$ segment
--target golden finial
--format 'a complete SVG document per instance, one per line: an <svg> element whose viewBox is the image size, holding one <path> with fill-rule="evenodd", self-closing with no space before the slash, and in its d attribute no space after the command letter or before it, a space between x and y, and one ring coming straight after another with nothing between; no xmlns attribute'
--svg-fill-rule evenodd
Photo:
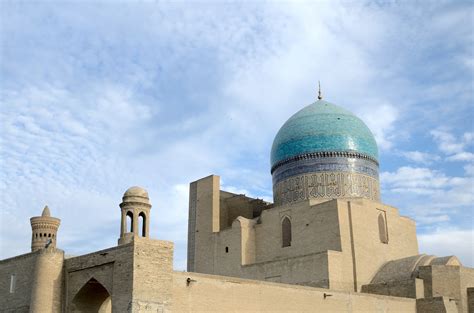
<svg viewBox="0 0 474 313"><path fill-rule="evenodd" d="M318 81L319 90L318 91L318 99L321 100L322 98L321 88L320 81Z"/></svg>

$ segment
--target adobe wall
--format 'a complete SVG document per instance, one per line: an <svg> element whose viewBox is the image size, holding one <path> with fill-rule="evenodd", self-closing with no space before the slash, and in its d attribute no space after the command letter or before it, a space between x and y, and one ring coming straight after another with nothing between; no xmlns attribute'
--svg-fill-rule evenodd
<svg viewBox="0 0 474 313"><path fill-rule="evenodd" d="M286 283L304 284L350 291L360 291L362 285L368 284L382 265L388 261L418 254L415 223L410 219L400 216L397 209L371 200L356 198L324 201L318 200L303 201L293 204L263 209L259 218L249 219L251 206L245 199L220 190L219 177L212 175L192 183L190 187L190 210L188 258L188 271L220 275L279 281ZM230 227L220 228L228 223L227 205L232 198L234 205L242 204L242 217L237 218ZM282 221L287 216L291 222L291 246L282 247ZM381 236L379 216L383 215L383 225L386 229L384 240ZM320 253L327 252L323 262L313 262L313 258L321 259ZM238 208L233 206L233 216Z"/></svg>
<svg viewBox="0 0 474 313"><path fill-rule="evenodd" d="M460 275L461 303L462 309L466 312L474 312L474 268L460 267Z"/></svg>
<svg viewBox="0 0 474 313"><path fill-rule="evenodd" d="M339 230L339 224L337 206L337 202L334 200L311 206L308 201L295 204L282 206L263 211L261 217L261 224L255 225L256 237L256 262L262 262L299 256L322 252L328 250L341 251L341 240ZM287 215L290 219L291 223L292 235L291 246L287 247L282 247L282 235L281 222Z"/></svg>
<svg viewBox="0 0 474 313"><path fill-rule="evenodd" d="M169 308L172 295L173 263L173 243L168 241L144 239L136 238L134 248L133 277L132 312L164 312Z"/></svg>
<svg viewBox="0 0 474 313"><path fill-rule="evenodd" d="M214 259L212 256L214 249L214 240L213 233L219 232L220 228L220 194L219 189L220 187L219 176L211 175L190 184L189 209L188 234L188 271L193 271L210 273L214 272Z"/></svg>
<svg viewBox="0 0 474 313"><path fill-rule="evenodd" d="M369 284L376 273L385 262L418 254L418 246L416 234L416 226L414 221L408 218L400 216L397 209L378 202L365 199L341 199L337 201L339 222L342 241L342 250L345 256L344 263L344 271L348 274L352 272L354 287L352 290L360 291L362 285ZM382 242L380 235L379 220L380 213L385 217L388 240L386 243ZM351 265L352 269L346 267Z"/></svg>
<svg viewBox="0 0 474 313"><path fill-rule="evenodd" d="M461 266L441 265L420 266L419 275L424 281L424 294L426 298L437 297L445 297L452 300L450 302L455 303L459 310L459 312L467 313L469 306L468 299L468 289L474 287L474 269Z"/></svg>
<svg viewBox="0 0 474 313"><path fill-rule="evenodd" d="M296 312L358 312L362 313L379 312L396 312L405 313L416 312L416 300L383 296L360 294L300 286L280 284L258 281L253 281L236 278L182 272L173 272L173 293L172 312ZM189 277L191 282L186 282Z"/></svg>
<svg viewBox="0 0 474 313"><path fill-rule="evenodd" d="M166 241L156 240L140 237L135 237L132 242L115 247L68 259L65 263L66 289L66 312L75 312L79 309L73 299L92 277L106 289L112 300L112 312L160 312L168 309L171 295L173 248L173 243ZM85 299L92 304L94 299Z"/></svg>
<svg viewBox="0 0 474 313"><path fill-rule="evenodd" d="M40 252L33 252L6 259L0 261L0 312L4 313L17 312L29 312L30 303L33 281L34 277L33 276L37 257ZM11 275L15 275L15 287L12 294L10 292L10 285Z"/></svg>
<svg viewBox="0 0 474 313"><path fill-rule="evenodd" d="M120 309L127 308L132 300L133 276L133 258L134 242L84 255L71 258L65 260L65 273L66 287L65 294L66 312L75 312L76 306L74 303L74 298L85 284L93 278L99 282L107 291L113 299L112 309L120 311Z"/></svg>

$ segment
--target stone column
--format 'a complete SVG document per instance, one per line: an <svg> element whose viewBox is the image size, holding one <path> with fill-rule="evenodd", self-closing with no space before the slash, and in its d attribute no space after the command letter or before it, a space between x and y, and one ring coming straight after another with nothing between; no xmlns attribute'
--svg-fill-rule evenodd
<svg viewBox="0 0 474 313"><path fill-rule="evenodd" d="M126 231L127 231L126 226L126 215L125 210L122 210L121 215L121 225L120 236L121 238Z"/></svg>
<svg viewBox="0 0 474 313"><path fill-rule="evenodd" d="M137 210L134 210L133 213L133 232L134 236L137 236L138 234L138 214Z"/></svg>
<svg viewBox="0 0 474 313"><path fill-rule="evenodd" d="M146 214L146 218L145 225L146 223L145 233L145 237L148 238L149 238L150 222L150 215L149 217L150 213L148 209L148 212Z"/></svg>

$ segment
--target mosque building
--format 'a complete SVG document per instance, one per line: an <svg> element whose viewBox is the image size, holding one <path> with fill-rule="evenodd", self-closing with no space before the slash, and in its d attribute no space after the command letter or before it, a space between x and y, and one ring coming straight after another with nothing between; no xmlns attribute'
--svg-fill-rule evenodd
<svg viewBox="0 0 474 313"><path fill-rule="evenodd" d="M60 220L51 216L49 208L45 206L42 216L31 218L32 236L31 252L0 261L0 312L341 312L474 313L474 269L463 266L455 256L438 257L419 253L415 221L399 214L398 209L380 201L378 148L374 136L362 120L343 108L325 101L319 93L318 100L302 109L287 120L277 133L272 146L270 171L273 183L273 203L221 190L219 176L212 175L190 183L188 231L187 272L173 271L173 243L150 238L151 203L147 191L140 187L131 187L124 194L120 206L121 221L118 246L80 256L68 257L56 245Z"/></svg>

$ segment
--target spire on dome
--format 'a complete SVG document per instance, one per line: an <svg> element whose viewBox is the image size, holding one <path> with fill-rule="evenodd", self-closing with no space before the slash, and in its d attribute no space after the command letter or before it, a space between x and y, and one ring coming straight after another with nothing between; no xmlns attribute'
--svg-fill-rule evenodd
<svg viewBox="0 0 474 313"><path fill-rule="evenodd" d="M50 211L47 205L46 205L43 210L42 215L42 217L49 217L51 216Z"/></svg>
<svg viewBox="0 0 474 313"><path fill-rule="evenodd" d="M318 88L319 86L318 93L318 100L322 100L322 95L320 81L318 81Z"/></svg>

